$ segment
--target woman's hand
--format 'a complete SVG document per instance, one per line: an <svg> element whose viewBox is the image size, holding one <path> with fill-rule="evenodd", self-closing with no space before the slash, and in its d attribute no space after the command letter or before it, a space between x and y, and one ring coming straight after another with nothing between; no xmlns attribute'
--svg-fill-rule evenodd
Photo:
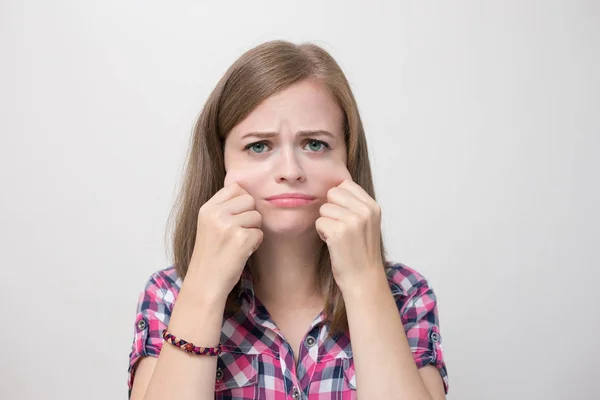
<svg viewBox="0 0 600 400"><path fill-rule="evenodd" d="M334 279L342 291L347 287L352 287L366 278L369 279L373 272L377 273L384 270L380 247L381 217L381 210L378 204L357 184L350 180L345 180L340 184L327 192L327 203L323 204L320 209L321 217L317 219L315 225L321 239L327 243L329 249Z"/></svg>
<svg viewBox="0 0 600 400"><path fill-rule="evenodd" d="M209 284L203 286L202 290L209 291L211 295L224 299L238 282L244 267L249 257L259 246L264 238L261 229L262 217L255 207L255 202L252 196L238 184L234 182L224 187L200 208L198 216L196 238L193 252L187 274L193 273Z"/></svg>

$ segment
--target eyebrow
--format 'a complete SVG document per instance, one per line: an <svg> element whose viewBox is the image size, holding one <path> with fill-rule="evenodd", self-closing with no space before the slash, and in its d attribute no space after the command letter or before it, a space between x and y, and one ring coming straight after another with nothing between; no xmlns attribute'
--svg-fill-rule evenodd
<svg viewBox="0 0 600 400"><path fill-rule="evenodd" d="M335 140L335 136L330 132L323 130L304 130L302 131L298 131L297 134L298 137L315 136L327 136ZM266 139L278 136L280 134L277 132L248 132L240 139L244 139L248 137L255 137L261 139Z"/></svg>

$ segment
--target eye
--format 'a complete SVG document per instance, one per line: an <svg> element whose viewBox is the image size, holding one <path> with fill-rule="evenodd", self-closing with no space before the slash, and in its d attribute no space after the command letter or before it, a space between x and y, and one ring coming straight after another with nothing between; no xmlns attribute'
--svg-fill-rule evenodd
<svg viewBox="0 0 600 400"><path fill-rule="evenodd" d="M315 152L320 152L320 151L324 146L325 150L323 151L330 149L330 145L327 143L323 141L314 139L310 139L307 143L310 149L311 150Z"/></svg>
<svg viewBox="0 0 600 400"><path fill-rule="evenodd" d="M247 151L252 149L252 153L256 153L257 154L262 153L266 150L265 149L267 146L266 142L262 141L263 142L259 142L251 143L246 146L245 147L246 152Z"/></svg>

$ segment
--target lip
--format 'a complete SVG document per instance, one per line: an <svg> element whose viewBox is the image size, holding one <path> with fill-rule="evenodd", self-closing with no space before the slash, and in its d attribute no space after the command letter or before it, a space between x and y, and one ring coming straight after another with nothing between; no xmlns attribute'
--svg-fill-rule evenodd
<svg viewBox="0 0 600 400"><path fill-rule="evenodd" d="M282 194L281 194L269 197L265 200L269 201L283 199L296 199L309 200L313 200L316 198L313 196L301 193L284 193Z"/></svg>
<svg viewBox="0 0 600 400"><path fill-rule="evenodd" d="M306 206L313 203L316 199L316 197L301 193L285 193L274 196L272 196L266 199L270 204L276 207L281 208L293 208Z"/></svg>

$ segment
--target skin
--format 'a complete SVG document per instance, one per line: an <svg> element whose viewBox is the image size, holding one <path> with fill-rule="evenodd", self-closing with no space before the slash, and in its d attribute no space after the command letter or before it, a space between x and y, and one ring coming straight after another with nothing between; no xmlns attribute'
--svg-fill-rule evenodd
<svg viewBox="0 0 600 400"><path fill-rule="evenodd" d="M307 327L321 309L323 296L314 286L315 261L312 257L321 239L327 243L331 256L333 275L345 299L355 355L357 380L360 384L357 395L361 398L445 399L443 385L438 371L432 365L417 369L383 271L380 247L381 210L377 203L358 185L352 181L346 166L346 150L343 139L343 113L327 89L318 82L309 80L292 86L264 101L248 117L232 130L225 145L226 185L234 181L244 188L256 201L256 209L262 216L263 241L256 253L261 279L256 289L257 296L265 303L277 325L296 351ZM267 197L286 192L301 192L315 196L319 200L308 206L289 209L278 208L266 201ZM252 132L272 132L273 136L261 144L256 137L245 137ZM299 131L328 131L331 135L298 136ZM373 369L372 365L386 365L382 376L381 369ZM315 140L325 140L327 145L320 144ZM373 324L363 324L368 319Z"/></svg>
<svg viewBox="0 0 600 400"><path fill-rule="evenodd" d="M347 179L351 179L346 166L346 148L343 135L343 115L332 96L319 83L308 81L293 86L267 99L231 131L227 138L225 146L225 166L227 173L225 185L235 181L256 199L256 208L263 216L262 229L266 234L295 238L306 233L314 233L314 223L319 216L318 208L326 201L327 191ZM284 209L274 207L263 199L284 192L301 192L318 197L318 202L304 208ZM253 132L272 132L277 136L262 140L254 136L243 137ZM298 132L320 130L329 132L332 136L317 133L300 138ZM245 147L258 141L263 141L247 149ZM329 148L317 141L325 141Z"/></svg>
<svg viewBox="0 0 600 400"><path fill-rule="evenodd" d="M255 293L265 305L277 325L296 353L308 326L323 307L323 294L314 286L315 266L314 254L321 241L327 242L331 258L333 274L345 300L354 354L358 398L415 399L445 399L442 380L436 367L428 366L417 369L392 295L383 270L379 246L381 211L376 202L359 186L352 181L346 166L346 150L343 139L343 113L331 95L318 81L306 80L290 87L264 101L230 132L225 143L226 186L236 183L254 198L255 208L262 217L261 228L264 238L255 252L256 264L262 279L255 285ZM213 358L187 356L172 346L164 346L157 366L157 358L145 357L140 361L135 377L132 399L164 398L165 393L180 399L212 398L215 363ZM196 343L213 343L218 340L221 320L222 300L211 302L194 290L206 274L194 279L194 273L188 273L173 313L170 328ZM317 199L310 205L294 208L279 208L266 201L267 197L289 192L298 192L313 195ZM274 135L268 139L244 136L251 132L270 132ZM317 134L300 137L299 132L308 131L328 131L331 135ZM150 382L151 396L144 396ZM328 147L316 141L325 141Z"/></svg>
<svg viewBox="0 0 600 400"><path fill-rule="evenodd" d="M325 296L314 285L316 266L314 257L321 240L314 224L320 216L320 207L327 202L328 191L350 177L346 164L346 149L343 133L343 113L330 93L318 82L310 80L292 86L262 102L252 113L229 133L225 146L226 185L235 182L245 189L255 200L255 208L262 216L263 241L255 253L256 263L261 279L255 286L256 295L267 308L282 333L290 343L296 358L302 338L313 319L320 313ZM291 192L297 192L314 196L316 200L309 205L293 208L281 208L270 203L265 199L271 196ZM272 137L247 136L256 133L273 133ZM307 131L315 132L309 135L303 135Z"/></svg>

